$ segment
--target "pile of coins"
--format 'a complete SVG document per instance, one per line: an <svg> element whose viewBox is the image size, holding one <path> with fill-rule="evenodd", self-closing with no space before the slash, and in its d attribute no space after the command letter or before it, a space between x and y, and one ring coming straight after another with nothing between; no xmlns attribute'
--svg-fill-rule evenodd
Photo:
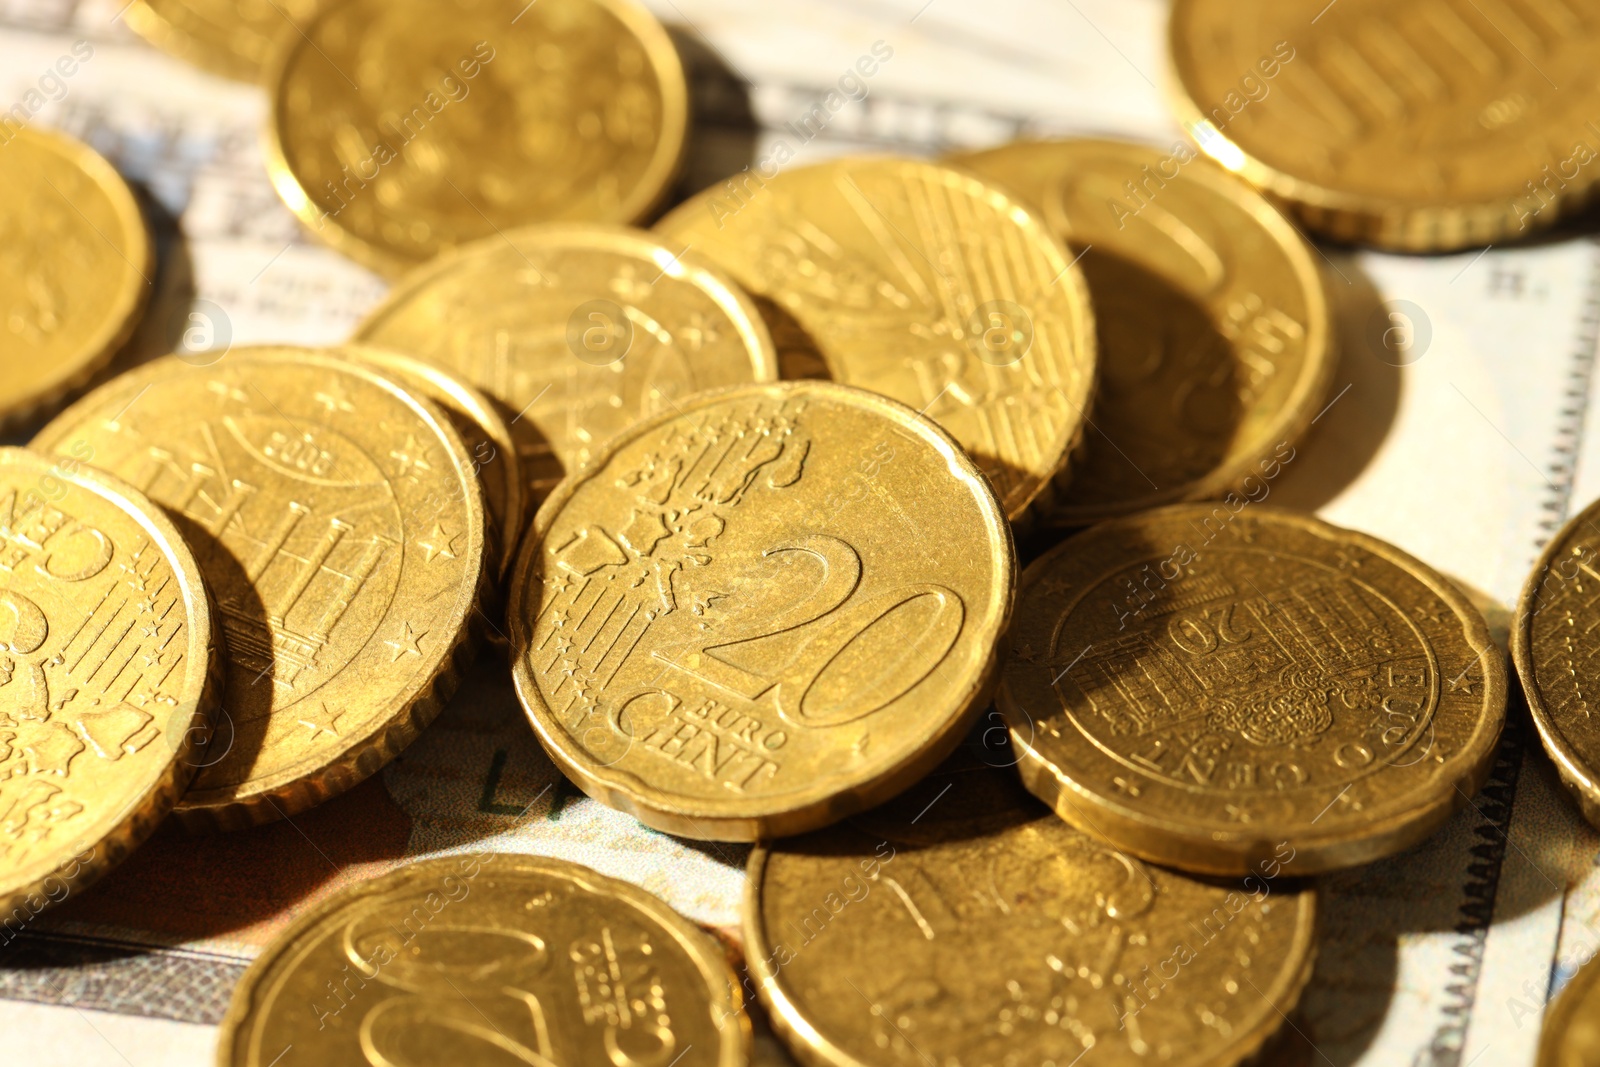
<svg viewBox="0 0 1600 1067"><path fill-rule="evenodd" d="M421 862L336 892L301 916L248 972L223 1027L220 1063L269 1063L289 1045L313 1061L434 1062L464 1055L630 1067L746 1063L752 997L806 1064L1095 1062L1237 1063L1262 1051L1294 1009L1314 962L1317 875L1394 855L1429 836L1483 784L1506 716L1507 670L1481 613L1448 579L1390 544L1264 503L1329 397L1335 346L1317 255L1280 206L1323 233L1397 248L1439 250L1505 233L1481 191L1410 204L1350 155L1300 171L1207 55L1235 15L1209 0L1175 4L1172 47L1184 114L1203 151L1096 140L1022 142L942 160L852 158L798 167L775 155L653 219L682 163L689 122L685 74L666 30L630 0L339 0L263 6L136 0L128 21L161 47L268 88L268 160L276 189L316 237L398 283L344 346L179 353L106 378L104 368L139 320L152 254L134 198L106 162L65 137L29 130L0 154L11 187L0 272L18 280L8 322L32 358L8 362L2 416L34 424L98 375L99 384L0 459L0 910L37 910L112 867L169 815L195 831L226 831L293 816L371 776L427 727L483 645L503 653L532 727L555 764L589 795L662 831L702 840L759 842L750 859L742 979L718 944L648 893L566 862L484 853ZM1513 643L1542 737L1591 818L1600 822L1600 736L1587 720L1596 525L1593 509L1555 540L1530 583ZM1267 43L1244 77L1270 82L1294 56Z"/></svg>

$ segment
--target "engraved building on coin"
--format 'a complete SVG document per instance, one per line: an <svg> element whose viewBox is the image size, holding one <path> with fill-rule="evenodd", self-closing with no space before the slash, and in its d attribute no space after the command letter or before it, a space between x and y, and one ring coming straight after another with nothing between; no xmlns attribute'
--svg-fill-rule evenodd
<svg viewBox="0 0 1600 1067"><path fill-rule="evenodd" d="M173 357L154 362L110 382L58 416L34 442L43 451L93 450L97 463L132 480L175 517L194 548L214 599L231 667L216 747L178 810L190 824L229 828L281 818L341 792L376 770L414 737L451 691L485 576L487 540L483 493L465 447L439 409L355 361L303 349L237 349L212 367L194 368Z"/></svg>
<svg viewBox="0 0 1600 1067"><path fill-rule="evenodd" d="M902 790L950 751L987 693L1011 601L1014 560L1008 527L988 483L959 448L930 421L885 398L829 382L747 386L701 394L676 411L636 426L550 498L524 546L513 583L510 619L517 691L551 756L587 792L651 825L696 838L744 840L820 826Z"/></svg>
<svg viewBox="0 0 1600 1067"><path fill-rule="evenodd" d="M1028 786L1070 823L1145 858L1204 873L1243 873L1271 842L1288 841L1297 849L1302 874L1346 867L1401 851L1434 831L1483 781L1505 717L1505 667L1481 615L1449 582L1392 546L1296 513L1260 506L1236 513L1223 505L1178 505L1095 526L1042 556L1024 574L999 700Z"/></svg>

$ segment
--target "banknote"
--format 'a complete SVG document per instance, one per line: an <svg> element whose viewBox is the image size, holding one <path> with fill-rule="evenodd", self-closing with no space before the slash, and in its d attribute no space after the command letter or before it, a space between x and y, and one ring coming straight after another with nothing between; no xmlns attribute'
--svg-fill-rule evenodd
<svg viewBox="0 0 1600 1067"><path fill-rule="evenodd" d="M103 883L10 933L0 951L0 1022L10 1056L32 1065L211 1063L216 1024L241 971L298 910L338 887L414 858L480 847L561 856L642 885L718 935L736 957L745 848L662 836L580 795L543 756L511 692L504 663L488 657L433 726L389 768L340 799L291 820L245 833L196 839L166 828ZM1394 542L1447 573L1483 606L1503 641L1518 589L1539 548L1564 518L1600 495L1600 421L1594 365L1600 320L1600 245L1579 226L1532 245L1423 258L1319 247L1340 330L1340 359L1326 404L1265 503L1303 508ZM688 61L697 123L680 193L711 187L776 154L799 161L862 151L930 155L1030 136L1109 134L1169 145L1182 136L1165 107L1165 2L1131 0L650 0ZM1546 1002L1600 944L1600 838L1575 814L1515 706L1488 785L1435 837L1407 854L1327 880L1317 968L1301 1009L1289 1016L1292 1055L1309 1064L1531 1064ZM150 49L125 29L119 0L0 0L0 111L77 134L105 153L136 184L157 232L161 260L152 309L120 365L180 347L340 340L386 290L380 279L304 237L269 185L258 144L266 103L260 91L207 77ZM890 56L829 106L843 76L866 53ZM93 51L69 79L48 73L80 41ZM789 1062L763 1031L757 1062Z"/></svg>

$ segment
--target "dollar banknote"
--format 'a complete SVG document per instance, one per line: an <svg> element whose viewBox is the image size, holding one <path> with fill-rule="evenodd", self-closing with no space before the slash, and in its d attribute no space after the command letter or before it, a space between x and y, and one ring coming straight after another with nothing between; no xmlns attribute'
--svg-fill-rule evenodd
<svg viewBox="0 0 1600 1067"><path fill-rule="evenodd" d="M44 1065L212 1063L218 1020L240 973L292 916L336 888L417 857L482 848L560 856L644 886L717 934L736 955L745 848L663 836L582 796L544 758L511 691L504 663L488 656L430 730L387 769L337 801L270 827L198 840L168 826L104 881L47 913L7 928L0 954L0 1020L8 1062ZM1600 244L1575 226L1535 244L1427 258L1319 248L1340 329L1340 359L1327 401L1266 503L1303 508L1394 542L1448 574L1482 605L1503 642L1519 587L1541 546L1565 518L1600 495L1600 440L1593 371L1600 320ZM1112 135L1171 145L1182 136L1164 105L1166 4L1144 0L651 0L689 63L696 124L681 193L710 187L775 154L800 161L859 151L934 155L1028 136ZM1600 944L1600 841L1561 792L1516 697L1489 783L1438 835L1405 855L1326 879L1317 971L1290 1028L1289 1055L1309 1064L1530 1065L1546 1003ZM338 342L386 289L378 278L304 237L269 185L258 144L267 104L260 90L211 78L153 51L125 29L119 0L0 0L0 112L77 134L111 158L143 195L161 249L156 299L123 364L182 346ZM757 1062L789 1062L771 1035L760 1033ZM51 73L59 56L87 52L70 78ZM872 76L846 78L865 54L877 57Z"/></svg>

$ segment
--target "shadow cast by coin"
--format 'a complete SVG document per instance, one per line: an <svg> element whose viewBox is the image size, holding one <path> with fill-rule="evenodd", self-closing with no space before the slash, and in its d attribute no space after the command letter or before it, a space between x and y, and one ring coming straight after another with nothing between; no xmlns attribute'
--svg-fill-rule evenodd
<svg viewBox="0 0 1600 1067"><path fill-rule="evenodd" d="M267 609L241 563L217 537L179 510L168 508L166 512L191 550L205 582L213 617L213 631L224 666L221 698L212 718L212 730L188 757L196 769L190 788L206 787L209 769L226 763L229 768L242 769L252 766L265 741L265 726L270 715L275 679L272 630Z"/></svg>
<svg viewBox="0 0 1600 1067"><path fill-rule="evenodd" d="M1098 339L1098 390L1085 425L1083 442L1069 464L1070 481L1058 495L1056 510L1065 509L1070 525L1081 525L1129 500L1169 503L1182 497L1181 489L1212 472L1228 458L1248 415L1241 394L1246 388L1244 363L1234 355L1235 345L1218 330L1211 309L1147 266L1102 248L1090 248L1080 261L1088 283Z"/></svg>
<svg viewBox="0 0 1600 1067"><path fill-rule="evenodd" d="M761 131L751 104L751 87L724 59L692 26L670 24L666 27L684 65L689 87L691 123L683 167L664 207L669 207L755 163Z"/></svg>
<svg viewBox="0 0 1600 1067"><path fill-rule="evenodd" d="M779 376L782 380L834 380L826 360L812 336L788 311L768 297L752 294L752 298L773 339L777 357Z"/></svg>
<svg viewBox="0 0 1600 1067"><path fill-rule="evenodd" d="M1333 317L1337 357L1330 386L1312 425L1295 446L1295 457L1271 489L1271 504L1312 511L1333 500L1366 469L1391 431L1398 414L1403 386L1402 365L1409 356L1387 343L1392 335L1390 313L1372 280L1360 269L1353 254L1335 251L1332 268L1323 272Z"/></svg>

